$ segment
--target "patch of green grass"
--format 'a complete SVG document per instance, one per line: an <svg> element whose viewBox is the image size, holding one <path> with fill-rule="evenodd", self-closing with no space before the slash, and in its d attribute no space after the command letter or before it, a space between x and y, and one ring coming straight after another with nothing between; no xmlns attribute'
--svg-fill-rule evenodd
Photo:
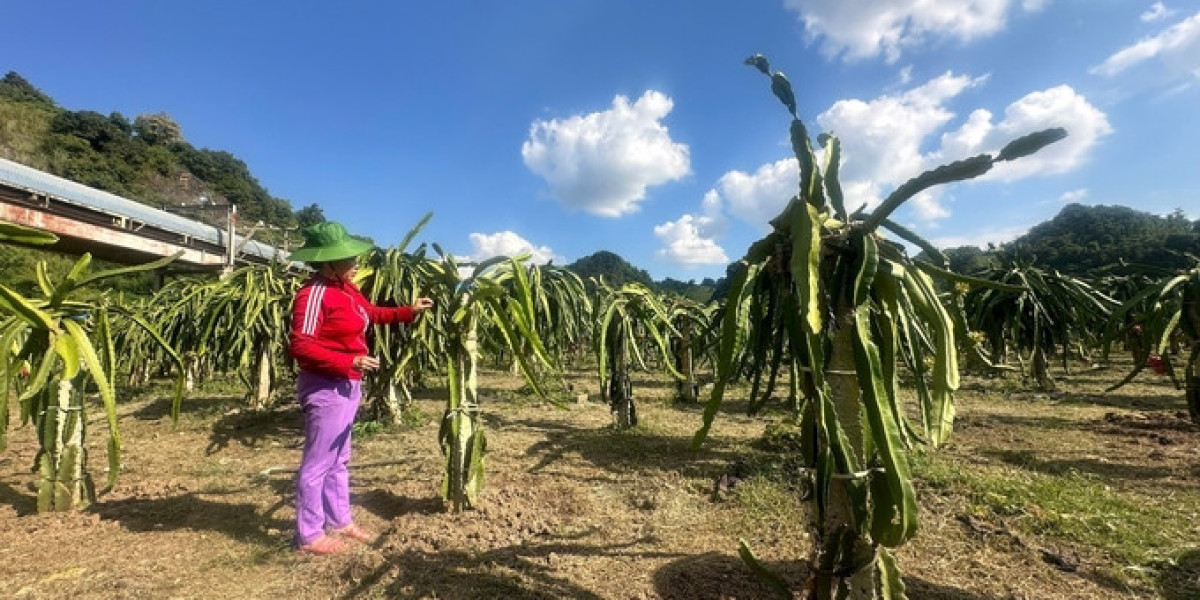
<svg viewBox="0 0 1200 600"><path fill-rule="evenodd" d="M393 433L403 429L418 429L430 422L431 417L419 408L412 405L401 412L399 424L393 425L386 421L374 420L367 420L357 421L352 424L352 433L353 437L360 440L375 437L382 434Z"/></svg>
<svg viewBox="0 0 1200 600"><path fill-rule="evenodd" d="M520 408L539 405L548 401L564 405L568 405L574 401L573 397L560 383L556 383L552 378L541 382L542 388L547 397L542 397L527 383L516 389L504 389L488 390L486 394L500 400L513 407Z"/></svg>
<svg viewBox="0 0 1200 600"><path fill-rule="evenodd" d="M375 420L369 421L361 421L353 423L352 428L352 436L357 439L365 439L385 432L389 429L386 424Z"/></svg>
<svg viewBox="0 0 1200 600"><path fill-rule="evenodd" d="M807 503L786 484L763 477L753 476L738 483L730 492L729 498L739 509L737 516L730 524L733 531L746 538L767 537L778 539L800 539L807 530L809 518Z"/></svg>
<svg viewBox="0 0 1200 600"><path fill-rule="evenodd" d="M260 566L270 564L278 559L281 549L288 552L292 548L290 544L286 544L281 548L279 544L274 544L266 542L258 542L251 545L247 562L248 565Z"/></svg>
<svg viewBox="0 0 1200 600"><path fill-rule="evenodd" d="M291 546L285 546L281 548L279 544L268 542L259 541L248 544L242 548L231 547L219 555L213 557L202 568L208 570L230 570L241 571L250 570L277 561L282 551L289 551Z"/></svg>
<svg viewBox="0 0 1200 600"><path fill-rule="evenodd" d="M406 428L418 429L426 425L432 420L431 416L416 406L412 405L405 408L401 414L401 425Z"/></svg>
<svg viewBox="0 0 1200 600"><path fill-rule="evenodd" d="M245 396L248 392L248 387L234 374L214 374L211 378L199 381L193 394L200 395L227 396Z"/></svg>
<svg viewBox="0 0 1200 600"><path fill-rule="evenodd" d="M803 493L811 489L811 472L807 467L803 449L802 438L799 427L791 420L785 419L767 425L761 438L754 442L752 451L744 456L743 475L751 475L765 478L782 484L795 492Z"/></svg>
<svg viewBox="0 0 1200 600"><path fill-rule="evenodd" d="M1170 503L1162 503L1144 495L1115 490L1097 477L1072 471L1059 474L1031 472L1010 466L966 465L946 455L927 454L913 457L917 480L928 487L967 498L970 512L979 517L999 519L1025 533L1072 542L1089 546L1126 565L1141 566L1173 559L1195 544L1193 519L1200 511L1200 496L1194 493L1174 493Z"/></svg>
<svg viewBox="0 0 1200 600"><path fill-rule="evenodd" d="M200 479L217 478L223 477L229 475L234 472L235 468L228 462L223 462L218 459L204 459L194 463L190 471L193 476Z"/></svg>

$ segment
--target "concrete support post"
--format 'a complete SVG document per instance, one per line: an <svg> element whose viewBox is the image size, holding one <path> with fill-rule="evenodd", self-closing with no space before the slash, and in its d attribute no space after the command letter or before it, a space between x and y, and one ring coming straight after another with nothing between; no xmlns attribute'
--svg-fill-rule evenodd
<svg viewBox="0 0 1200 600"><path fill-rule="evenodd" d="M227 255L226 268L232 269L235 262L235 237L237 212L236 205L231 203L228 208L227 217L228 230L227 241Z"/></svg>

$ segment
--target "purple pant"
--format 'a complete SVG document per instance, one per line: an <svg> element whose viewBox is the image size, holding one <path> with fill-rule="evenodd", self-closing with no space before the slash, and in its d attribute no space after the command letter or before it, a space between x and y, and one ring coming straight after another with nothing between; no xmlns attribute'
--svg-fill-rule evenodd
<svg viewBox="0 0 1200 600"><path fill-rule="evenodd" d="M347 466L351 455L350 446L351 428L361 396L361 381L301 371L297 378L297 394L305 419L305 439L301 463L296 482L297 539L299 545L307 544L324 534L326 528L337 529L352 524L349 500L349 482Z"/></svg>

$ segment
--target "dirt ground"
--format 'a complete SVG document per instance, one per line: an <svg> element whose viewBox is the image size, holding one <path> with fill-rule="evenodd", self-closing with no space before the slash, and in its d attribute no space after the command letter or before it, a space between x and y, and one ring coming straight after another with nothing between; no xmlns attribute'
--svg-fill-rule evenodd
<svg viewBox="0 0 1200 600"><path fill-rule="evenodd" d="M700 407L671 405L665 380L638 379L642 426L629 432L612 431L607 407L591 401L559 410L519 394L520 381L492 372L482 378L489 449L485 490L475 511L449 515L438 498L442 465L435 437L442 403L438 389L425 391L416 406L430 418L423 425L362 435L355 440L351 482L356 521L382 534L378 542L335 557L305 557L292 550L292 470L299 458L301 415L291 401L266 414L246 411L236 396L188 398L177 428L170 425L167 400L147 393L124 401L119 409L124 468L116 487L87 511L36 515L31 467L37 444L29 427L12 426L9 450L0 456L0 596L26 599L59 598L329 598L748 599L773 597L737 557L738 537L745 538L763 561L798 588L808 548L799 501L767 485L714 494L720 475L731 473L781 412L748 418L734 392L703 451L687 448L700 420ZM1193 507L1200 492L1200 431L1186 420L1181 394L1149 374L1112 395L1101 391L1122 375L1115 369L1060 377L1060 393L1036 394L1011 381L967 378L959 398L959 419L953 443L939 451L950 460L1040 470L1081 469L1150 502L1186 497ZM922 529L917 538L897 552L910 598L982 600L1032 599L1200 598L1200 552L1196 547L1155 577L1118 581L1105 574L1125 567L1091 548L1034 536L969 513L968 498L919 484ZM90 417L91 471L102 485L107 435L98 409ZM585 373L575 383L595 387Z"/></svg>

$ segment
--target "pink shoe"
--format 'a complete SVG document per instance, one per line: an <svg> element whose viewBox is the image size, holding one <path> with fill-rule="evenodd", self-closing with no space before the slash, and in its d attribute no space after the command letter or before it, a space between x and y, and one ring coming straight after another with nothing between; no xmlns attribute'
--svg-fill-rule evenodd
<svg viewBox="0 0 1200 600"><path fill-rule="evenodd" d="M361 543L368 544L375 542L378 536L374 533L366 530L353 523L343 528L332 530L332 534Z"/></svg>
<svg viewBox="0 0 1200 600"><path fill-rule="evenodd" d="M308 554L321 555L331 555L340 553L345 551L347 547L345 543L326 535L323 535L306 544L299 547L299 552Z"/></svg>

